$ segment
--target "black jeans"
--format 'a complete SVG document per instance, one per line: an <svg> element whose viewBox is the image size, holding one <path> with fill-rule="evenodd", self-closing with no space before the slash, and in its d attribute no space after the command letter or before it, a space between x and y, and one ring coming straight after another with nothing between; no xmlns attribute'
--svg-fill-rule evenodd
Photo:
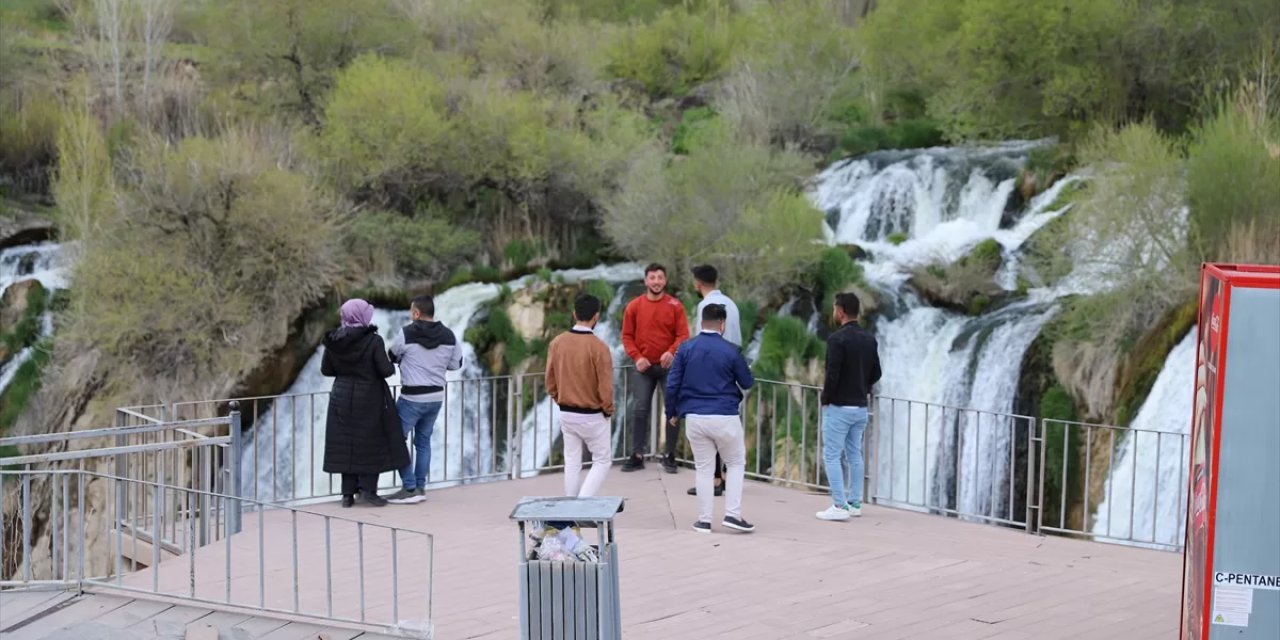
<svg viewBox="0 0 1280 640"><path fill-rule="evenodd" d="M378 474L365 474L343 473L341 477L342 495L355 495L362 491L369 494L376 494Z"/></svg>
<svg viewBox="0 0 1280 640"><path fill-rule="evenodd" d="M632 456L642 456L647 451L650 427L651 406L655 390L665 384L668 370L655 364L644 372L633 369L631 373L632 407L631 420L633 440L632 449ZM678 437L678 426L666 425L666 440L665 453L673 458Z"/></svg>

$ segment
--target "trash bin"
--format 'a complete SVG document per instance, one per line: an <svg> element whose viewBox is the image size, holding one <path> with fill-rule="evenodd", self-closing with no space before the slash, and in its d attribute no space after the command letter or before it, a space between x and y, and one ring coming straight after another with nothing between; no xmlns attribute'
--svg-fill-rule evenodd
<svg viewBox="0 0 1280 640"><path fill-rule="evenodd" d="M618 558L613 519L623 508L623 497L572 498L568 497L525 497L518 502L509 517L517 523L520 536L518 578L520 586L520 627L522 640L621 640L621 632ZM539 560L537 547L546 541L545 536L531 550L532 534L539 528L546 532L547 523L566 525L573 522L581 532L581 538L590 543L589 529L596 529L594 553L584 552L596 560Z"/></svg>

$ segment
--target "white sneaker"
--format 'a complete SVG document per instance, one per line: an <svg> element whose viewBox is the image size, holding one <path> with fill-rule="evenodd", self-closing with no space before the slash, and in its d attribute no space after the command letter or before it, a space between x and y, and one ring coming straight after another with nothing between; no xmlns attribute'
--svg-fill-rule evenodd
<svg viewBox="0 0 1280 640"><path fill-rule="evenodd" d="M850 512L843 508L832 505L823 511L820 511L815 514L818 519L833 521L841 521L850 519Z"/></svg>
<svg viewBox="0 0 1280 640"><path fill-rule="evenodd" d="M847 503L845 508L851 517L859 517L862 515L862 511L860 503L855 505L854 503Z"/></svg>

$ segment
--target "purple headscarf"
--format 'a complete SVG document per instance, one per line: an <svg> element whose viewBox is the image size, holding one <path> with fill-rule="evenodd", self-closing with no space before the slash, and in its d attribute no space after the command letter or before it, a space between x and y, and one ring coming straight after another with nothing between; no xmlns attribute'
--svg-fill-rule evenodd
<svg viewBox="0 0 1280 640"><path fill-rule="evenodd" d="M369 303L362 299L350 299L342 305L340 311L341 323L343 327L360 327L367 326L372 322L374 311L374 307Z"/></svg>

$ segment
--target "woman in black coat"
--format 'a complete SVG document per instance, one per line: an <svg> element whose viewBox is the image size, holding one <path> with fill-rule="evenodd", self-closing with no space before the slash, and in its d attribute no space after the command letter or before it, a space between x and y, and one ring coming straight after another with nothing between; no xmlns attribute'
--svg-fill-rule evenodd
<svg viewBox="0 0 1280 640"><path fill-rule="evenodd" d="M387 355L383 341L372 324L373 307L365 300L353 299L343 304L340 313L343 326L325 335L321 371L323 375L335 377L328 404L323 469L327 473L342 474L343 507L353 506L356 493L361 493L368 504L383 507L387 501L376 493L378 474L402 468L409 463L409 454L392 395L384 379L394 373L394 368Z"/></svg>

